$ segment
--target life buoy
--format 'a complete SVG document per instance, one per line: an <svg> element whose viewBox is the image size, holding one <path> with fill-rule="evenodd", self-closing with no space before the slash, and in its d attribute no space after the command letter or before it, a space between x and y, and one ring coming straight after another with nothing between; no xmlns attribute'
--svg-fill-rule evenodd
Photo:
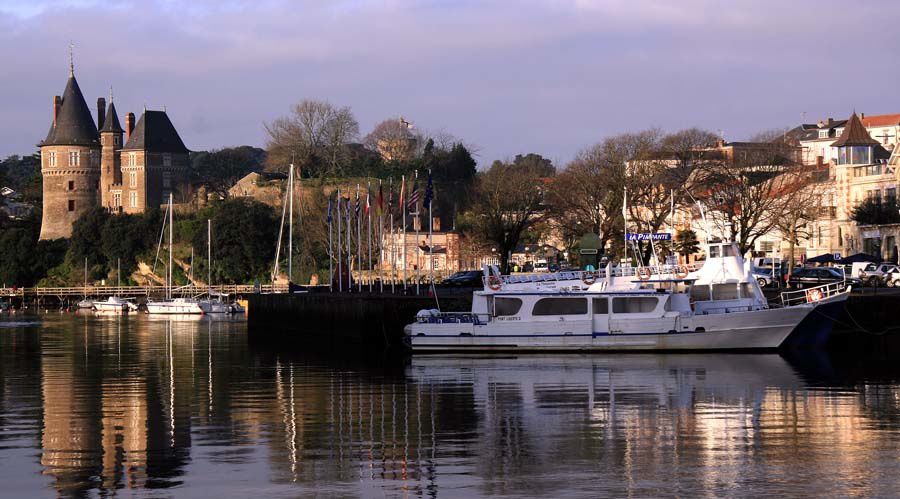
<svg viewBox="0 0 900 499"><path fill-rule="evenodd" d="M652 275L652 273L650 269L646 267L638 267L637 271L637 275L638 279L642 281L646 281L650 279Z"/></svg>
<svg viewBox="0 0 900 499"><path fill-rule="evenodd" d="M688 270L687 267L683 265L680 265L676 267L675 272L675 276L680 279L686 278L688 274Z"/></svg>
<svg viewBox="0 0 900 499"><path fill-rule="evenodd" d="M583 283L589 286L595 283L598 275L594 272L586 271L582 273L582 279Z"/></svg>
<svg viewBox="0 0 900 499"><path fill-rule="evenodd" d="M498 276L491 275L488 279L488 287L492 290L497 291L501 289L502 285L502 281Z"/></svg>
<svg viewBox="0 0 900 499"><path fill-rule="evenodd" d="M807 303L812 303L820 301L823 297L821 290L817 289L809 289L806 292Z"/></svg>

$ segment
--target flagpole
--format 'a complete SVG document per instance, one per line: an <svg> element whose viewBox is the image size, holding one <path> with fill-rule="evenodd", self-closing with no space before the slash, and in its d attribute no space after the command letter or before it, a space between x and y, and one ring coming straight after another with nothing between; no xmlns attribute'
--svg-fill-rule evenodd
<svg viewBox="0 0 900 499"><path fill-rule="evenodd" d="M336 212L338 224L337 233L338 240L337 245L338 252L337 257L338 276L339 292L343 292L342 269L342 260L341 256L342 250L341 240L342 232L342 225L341 220L342 216L341 209L341 196L339 188L337 191L336 204Z"/></svg>
<svg viewBox="0 0 900 499"><path fill-rule="evenodd" d="M401 215L401 220L402 242L401 246L402 254L402 277L404 290L407 290L407 268L406 233L406 209L405 190L405 174L403 177L402 175L400 201L402 214Z"/></svg>
<svg viewBox="0 0 900 499"><path fill-rule="evenodd" d="M333 293L333 279L334 275L333 270L333 257L334 259L333 250L333 215L331 199L329 194L328 202L327 223L328 223L329 239L329 291Z"/></svg>
<svg viewBox="0 0 900 499"><path fill-rule="evenodd" d="M361 293L362 285L362 252L361 241L362 243L361 234L360 197L360 183L357 184L355 212L357 231L357 255L358 271L360 274L360 279L357 280L357 288Z"/></svg>
<svg viewBox="0 0 900 499"><path fill-rule="evenodd" d="M417 195L415 207L416 211L414 216L417 223L414 223L415 229L415 242L414 247L415 263L414 267L416 284L416 294L418 295L420 291L419 274L420 270L419 259L419 235L421 223L419 210L418 197ZM414 187L416 191L416 196L418 193L418 187L417 183L418 177L418 171L415 169L415 176Z"/></svg>
<svg viewBox="0 0 900 499"><path fill-rule="evenodd" d="M372 263L372 232L371 215L370 196L371 186L370 182L367 182L366 208L367 220L367 237L368 259L368 276L369 292L372 293L372 276L373 272Z"/></svg>
<svg viewBox="0 0 900 499"><path fill-rule="evenodd" d="M382 294L384 290L384 285L383 281L384 277L383 273L384 267L384 242L383 197L382 179L379 179L378 218L378 234L377 238L379 242L378 247L379 245L379 290Z"/></svg>
<svg viewBox="0 0 900 499"><path fill-rule="evenodd" d="M393 199L394 195L393 186L393 177L390 178L389 199L388 205L389 219L390 244L389 251L391 266L390 265L391 273L391 294L395 293L396 263L396 244L394 230L394 224Z"/></svg>
<svg viewBox="0 0 900 499"><path fill-rule="evenodd" d="M347 241L347 282L348 292L352 292L352 262L353 258L352 251L352 239L351 210L351 200L348 194L346 206L346 215L347 235L346 234Z"/></svg>
<svg viewBox="0 0 900 499"><path fill-rule="evenodd" d="M432 286L434 285L434 271L433 248L433 214L432 216L433 195L432 174L430 168L429 170L428 185L426 189L426 198L428 199L429 221L429 256L430 278Z"/></svg>

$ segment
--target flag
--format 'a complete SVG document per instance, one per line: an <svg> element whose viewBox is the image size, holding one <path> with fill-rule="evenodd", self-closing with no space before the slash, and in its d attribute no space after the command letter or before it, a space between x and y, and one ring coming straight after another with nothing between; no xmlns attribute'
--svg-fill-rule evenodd
<svg viewBox="0 0 900 499"><path fill-rule="evenodd" d="M434 197L434 192L432 178L432 174L430 170L429 171L428 179L423 202L423 206L425 209L429 209L432 201Z"/></svg>
<svg viewBox="0 0 900 499"><path fill-rule="evenodd" d="M401 177L401 183L399 195L399 202L398 206L402 209L401 210L405 207L404 201L405 203L405 175Z"/></svg>
<svg viewBox="0 0 900 499"><path fill-rule="evenodd" d="M327 216L327 222L330 226L333 220L332 209L332 201L330 197L330 195L328 199Z"/></svg>
<svg viewBox="0 0 900 499"><path fill-rule="evenodd" d="M370 207L371 209L370 200L370 184L367 184L366 193L365 206L365 210L364 212L366 216L370 216Z"/></svg>
<svg viewBox="0 0 900 499"><path fill-rule="evenodd" d="M380 217L383 213L384 209L384 205L383 186L380 179L379 182L379 188L378 195L376 201L376 215Z"/></svg>
<svg viewBox="0 0 900 499"><path fill-rule="evenodd" d="M355 204L355 214L358 218L360 214L361 206L359 184L357 186Z"/></svg>
<svg viewBox="0 0 900 499"><path fill-rule="evenodd" d="M417 179L415 179L411 190L409 195L409 199L407 205L407 209L411 212L417 209L417 205L419 200L419 192L417 183Z"/></svg>

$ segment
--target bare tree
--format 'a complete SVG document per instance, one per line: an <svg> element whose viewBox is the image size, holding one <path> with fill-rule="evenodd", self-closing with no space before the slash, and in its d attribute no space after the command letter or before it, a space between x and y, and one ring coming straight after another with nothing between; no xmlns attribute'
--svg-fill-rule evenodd
<svg viewBox="0 0 900 499"><path fill-rule="evenodd" d="M364 144L370 149L377 152L386 160L406 161L415 157L423 145L422 137L414 133L410 123L401 118L397 119L387 119L377 124L364 140Z"/></svg>
<svg viewBox="0 0 900 499"><path fill-rule="evenodd" d="M348 107L336 107L325 101L304 100L291 108L289 116L280 117L264 125L269 138L267 144L269 165L280 168L291 162L299 165L306 172L312 175L339 174L344 168L348 155L346 145L359 137L359 125Z"/></svg>
<svg viewBox="0 0 900 499"><path fill-rule="evenodd" d="M541 220L542 216L543 184L541 174L526 167L520 167L507 163L495 162L489 170L480 174L476 182L474 199L467 217L467 225L476 237L496 245L499 254L501 267L504 271L508 270L509 256L517 247L524 233Z"/></svg>
<svg viewBox="0 0 900 499"><path fill-rule="evenodd" d="M701 186L697 188L699 196L705 199L711 210L710 217L720 232L738 244L740 250L743 254L752 249L756 241L776 227L784 209L783 193L790 189L792 178L786 174L797 168L795 161L795 148L785 143L767 143L740 152L736 157L722 157L716 160L705 161L700 164Z"/></svg>
<svg viewBox="0 0 900 499"><path fill-rule="evenodd" d="M811 223L816 221L823 210L822 203L823 194L818 182L827 179L827 172L816 171L810 167L786 174L782 182L783 190L780 194L781 204L775 226L789 243L788 264L788 274L792 273L796 247L802 238L808 240L813 237Z"/></svg>

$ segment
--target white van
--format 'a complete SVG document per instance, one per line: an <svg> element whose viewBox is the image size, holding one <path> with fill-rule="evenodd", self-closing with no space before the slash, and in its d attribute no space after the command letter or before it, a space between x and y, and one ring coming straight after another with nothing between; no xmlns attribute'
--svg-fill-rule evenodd
<svg viewBox="0 0 900 499"><path fill-rule="evenodd" d="M548 263L546 259L537 259L534 265L534 272L538 273L539 272L549 272L549 268Z"/></svg>

